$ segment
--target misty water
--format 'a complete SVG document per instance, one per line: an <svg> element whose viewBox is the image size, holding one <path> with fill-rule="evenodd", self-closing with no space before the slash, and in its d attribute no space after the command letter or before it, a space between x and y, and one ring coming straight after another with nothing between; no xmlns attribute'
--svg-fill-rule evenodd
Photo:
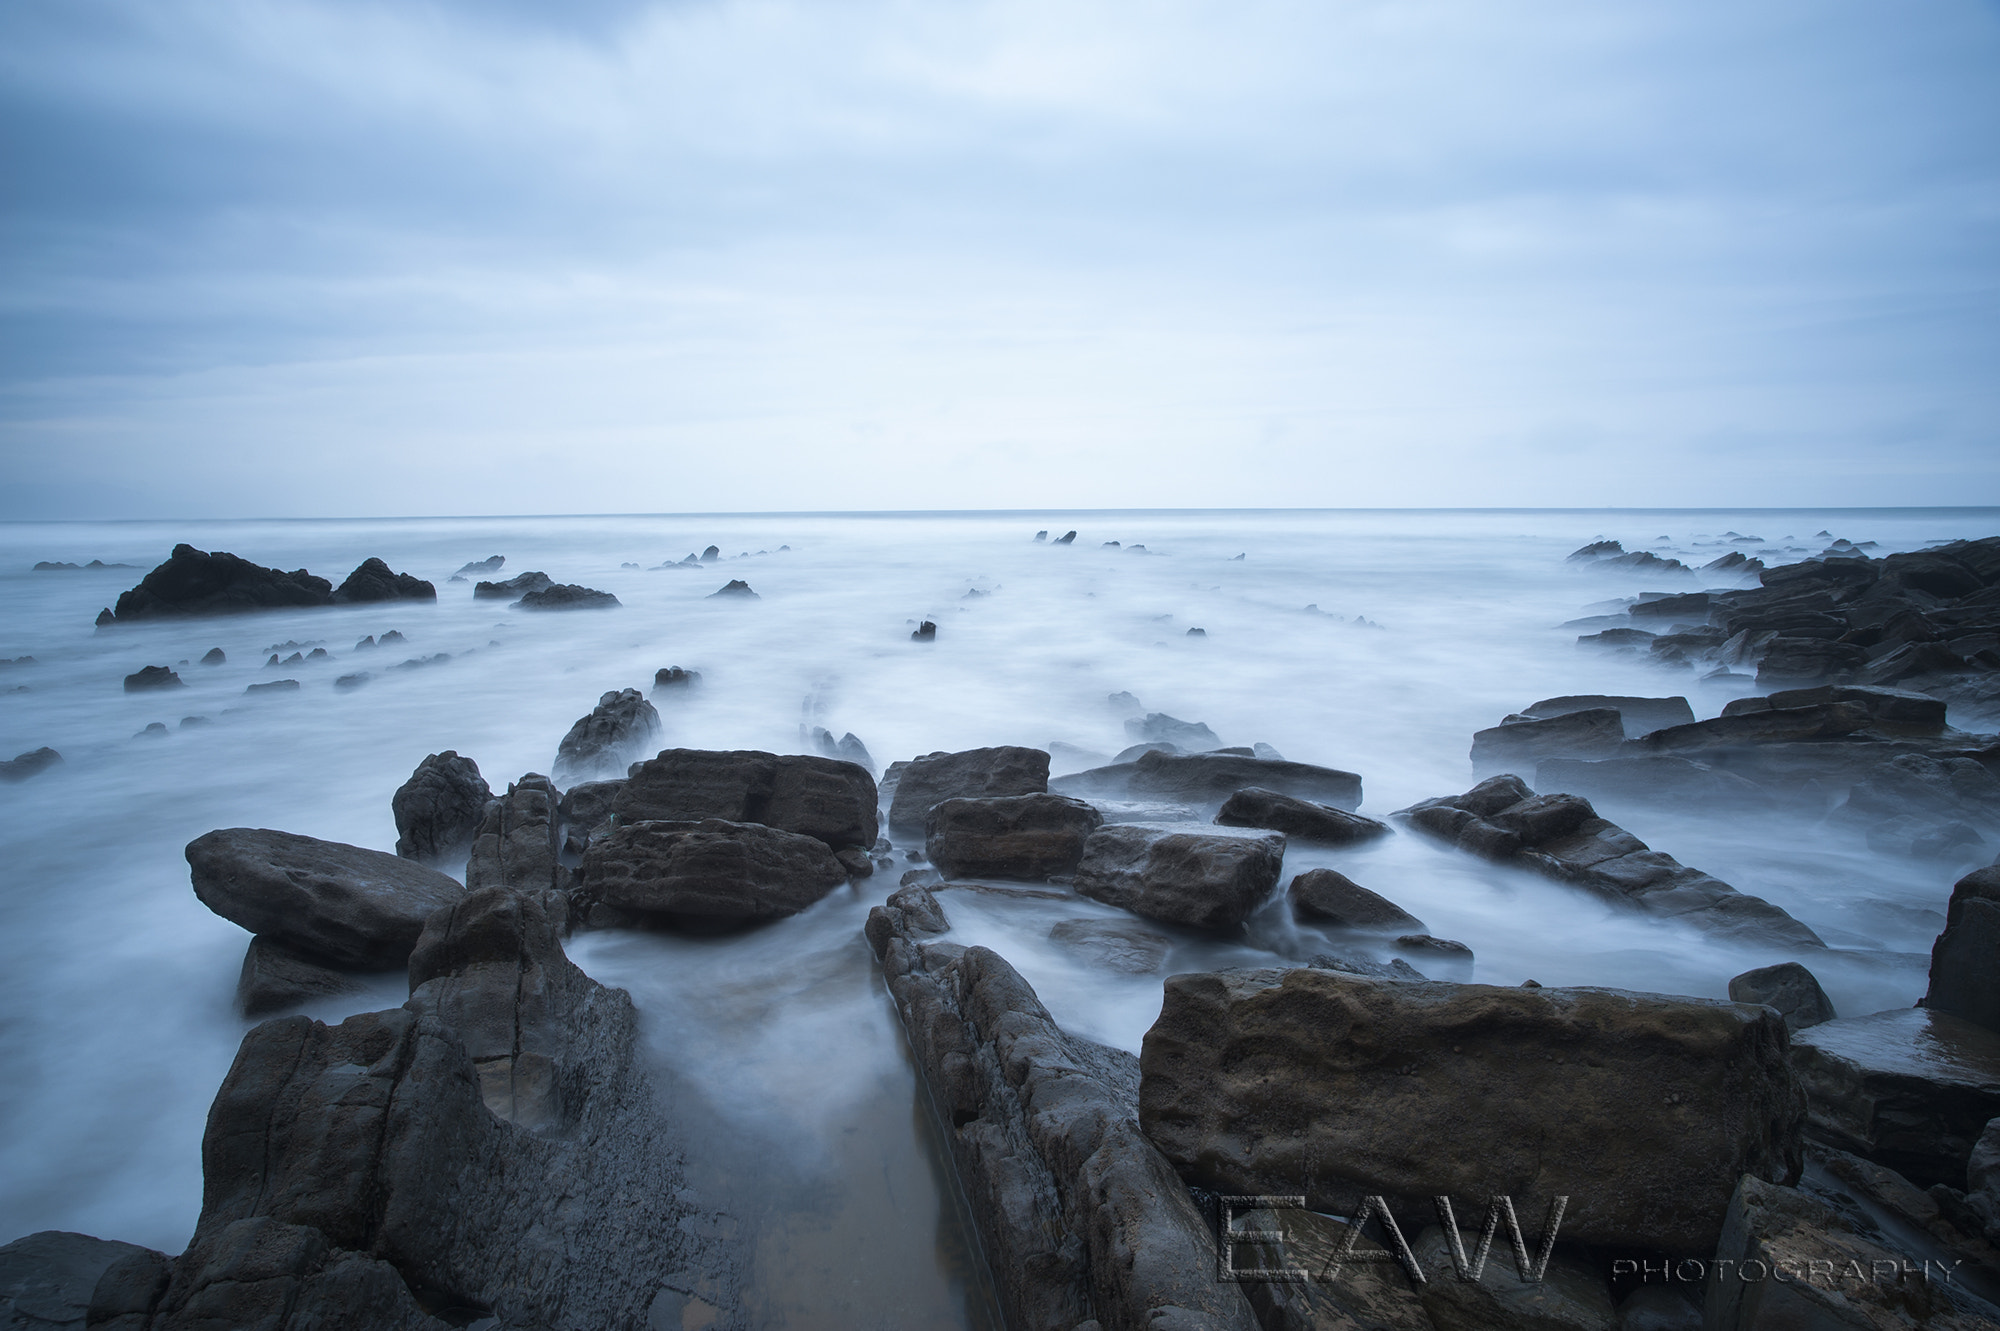
<svg viewBox="0 0 2000 1331"><path fill-rule="evenodd" d="M1685 694L1704 718L1738 694L1635 658L1581 652L1563 622L1608 599L1703 586L1565 565L1565 554L1597 536L1705 563L1726 531L1757 534L1792 560L1826 546L1820 530L1892 551L2000 531L1994 510L1780 511L1153 513L53 524L0 526L0 658L34 657L0 669L0 757L52 745L64 764L0 792L0 1054L0 1240L53 1227L180 1251L198 1215L202 1121L247 1025L232 1006L246 935L195 901L181 848L212 827L268 827L390 850L390 795L428 752L469 754L493 786L551 766L559 738L608 689L643 687L669 664L702 672L699 690L658 698L668 746L811 751L808 727L859 735L879 765L938 749L1058 743L1108 756L1130 743L1111 693L1298 760L1360 772L1372 816L1471 785L1470 734L1541 698L1570 693ZM840 891L796 918L728 937L597 931L569 941L582 968L633 993L660 1083L689 1130L700 1184L730 1191L750 1253L744 1300L754 1320L770 1326L985 1324L986 1307L895 1015L860 933L867 909L896 887L893 872ZM1415 964L1445 978L1625 988L1722 998L1730 975L1781 959L1403 834L1352 850L1290 848L1284 873L1330 864L1474 949L1471 968ZM1880 856L1812 811L1782 814L1599 803L1649 844L1798 915L1837 949L1808 959L1843 1016L1908 1005L1923 993L1928 951L1959 864ZM93 618L180 541L338 580L368 555L437 583L440 600L93 629ZM1161 976L1106 971L1048 938L1056 920L1131 918L1061 891L1010 895L953 888L939 894L958 940L990 945L1016 964L1067 1028L1135 1052L1161 1001ZM536 615L473 597L452 571L490 555L618 595L619 610ZM1338 940L1294 924L1279 900L1232 942L1176 934L1165 972L1302 959ZM360 994L309 1009L325 1021L402 1002L402 978L388 975ZM149 664L175 667L185 689L126 695L121 677ZM325 645L333 659L271 670L265 658L284 643ZM130 563L127 570L31 573L37 559ZM713 543L726 558L703 568L655 568ZM749 581L760 600L706 599L730 578ZM297 678L297 693L248 697L247 684ZM395 630L407 643L357 653L356 640ZM1081 533L1069 548L1032 542L1037 528ZM935 643L909 640L923 618L939 625Z"/></svg>

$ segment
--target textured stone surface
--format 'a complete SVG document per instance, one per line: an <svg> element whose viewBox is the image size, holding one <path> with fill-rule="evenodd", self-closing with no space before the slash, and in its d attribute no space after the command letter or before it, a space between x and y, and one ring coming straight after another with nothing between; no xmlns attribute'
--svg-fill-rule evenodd
<svg viewBox="0 0 2000 1331"><path fill-rule="evenodd" d="M1318 868L1298 874L1287 887L1289 897L1300 916L1345 928L1401 933L1424 931L1423 922L1387 899L1329 868Z"/></svg>
<svg viewBox="0 0 2000 1331"><path fill-rule="evenodd" d="M1835 1018L1837 1014L1816 978L1807 968L1797 962L1786 962L1745 972L1731 979L1728 986L1729 997L1736 1002L1761 1004L1774 1008L1784 1017L1787 1029L1794 1032Z"/></svg>
<svg viewBox="0 0 2000 1331"><path fill-rule="evenodd" d="M1494 727L1474 733L1470 756L1475 767L1489 771L1496 767L1532 764L1540 759L1556 757L1606 757L1621 746L1626 735L1619 711L1611 708L1596 708Z"/></svg>
<svg viewBox="0 0 2000 1331"><path fill-rule="evenodd" d="M565 887L568 874L559 861L557 834L560 795L547 777L531 772L509 786L506 793L487 802L465 865L467 888L504 887L517 891L538 892Z"/></svg>
<svg viewBox="0 0 2000 1331"><path fill-rule="evenodd" d="M1017 746L999 746L949 753L935 753L915 758L898 775L887 821L892 835L922 835L930 807L946 799L998 797L1048 792L1049 755L1045 751Z"/></svg>
<svg viewBox="0 0 2000 1331"><path fill-rule="evenodd" d="M165 1257L132 1244L105 1240L66 1231L45 1231L31 1234L0 1247L0 1326L10 1331L85 1331L94 1293L100 1281L122 1263L134 1259L164 1263Z"/></svg>
<svg viewBox="0 0 2000 1331"><path fill-rule="evenodd" d="M245 1017L261 1017L310 1001L356 991L359 987L351 973L330 966L266 937L254 936L249 943L239 977L237 992L238 1009Z"/></svg>
<svg viewBox="0 0 2000 1331"><path fill-rule="evenodd" d="M853 763L809 755L777 755L760 751L721 751L669 749L638 766L611 804L620 823L647 821L695 821L710 818L757 823L818 839L831 848L872 847L879 833L877 788L866 770Z"/></svg>
<svg viewBox="0 0 2000 1331"><path fill-rule="evenodd" d="M463 854L470 847L492 793L474 761L451 750L426 756L392 798L392 812L398 832L396 851L399 856L426 861L445 860Z"/></svg>
<svg viewBox="0 0 2000 1331"><path fill-rule="evenodd" d="M380 558L370 557L359 566L330 594L334 604L358 604L400 600L436 601L436 591L433 584L407 573L396 573Z"/></svg>
<svg viewBox="0 0 2000 1331"><path fill-rule="evenodd" d="M1388 825L1339 808L1289 796L1264 788L1250 787L1236 791L1226 799L1214 819L1217 825L1261 828L1284 833L1287 837L1332 845L1356 845L1391 833Z"/></svg>
<svg viewBox="0 0 2000 1331"><path fill-rule="evenodd" d="M1281 834L1189 829L1186 825L1110 824L1091 834L1073 880L1077 893L1158 920L1221 932L1232 930L1271 895L1280 875L1285 842Z"/></svg>
<svg viewBox="0 0 2000 1331"><path fill-rule="evenodd" d="M577 721L561 741L553 769L553 779L565 785L587 780L624 777L631 762L655 743L661 731L660 715L638 689L605 691L591 712Z"/></svg>
<svg viewBox="0 0 2000 1331"><path fill-rule="evenodd" d="M848 873L821 840L765 826L710 818L695 822L640 822L620 826L592 843L579 874L581 891L587 903L717 925L739 924L794 915L848 881Z"/></svg>
<svg viewBox="0 0 2000 1331"><path fill-rule="evenodd" d="M1041 879L1075 872L1089 836L1105 823L1102 815L1086 802L1058 795L1038 793L1012 796L948 799L931 806L926 819L926 854L939 871L950 877L995 877L1015 879Z"/></svg>

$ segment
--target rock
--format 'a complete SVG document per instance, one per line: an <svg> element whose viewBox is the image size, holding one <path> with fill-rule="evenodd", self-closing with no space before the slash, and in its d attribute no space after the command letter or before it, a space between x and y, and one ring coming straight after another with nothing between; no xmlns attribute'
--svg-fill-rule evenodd
<svg viewBox="0 0 2000 1331"><path fill-rule="evenodd" d="M1689 592L1677 594L1643 596L1631 606L1628 613L1634 619L1657 619L1701 625L1708 620L1710 611L1710 594L1706 592Z"/></svg>
<svg viewBox="0 0 2000 1331"><path fill-rule="evenodd" d="M140 731L135 733L133 738L166 738L169 733L164 723L155 721L150 723Z"/></svg>
<svg viewBox="0 0 2000 1331"><path fill-rule="evenodd" d="M89 1319L98 1286L108 1278L113 1286L120 1284L119 1276L134 1263L162 1274L167 1260L164 1255L130 1244L61 1231L41 1231L0 1246L0 1325L14 1331L84 1331L85 1326L109 1326L105 1321Z"/></svg>
<svg viewBox="0 0 2000 1331"><path fill-rule="evenodd" d="M200 658L200 664L207 666L223 665L226 661L226 655L220 647L212 648Z"/></svg>
<svg viewBox="0 0 2000 1331"><path fill-rule="evenodd" d="M816 727L812 732L812 741L823 756L859 766L872 775L875 770L874 761L862 741L850 731L837 741L825 727Z"/></svg>
<svg viewBox="0 0 2000 1331"><path fill-rule="evenodd" d="M522 573L504 581L482 581L475 584L473 592L475 599L502 599L515 600L529 593L545 590L556 584L546 573L536 571Z"/></svg>
<svg viewBox="0 0 2000 1331"><path fill-rule="evenodd" d="M1346 974L1393 980L1423 980L1428 978L1401 958L1393 958L1385 963L1365 954L1349 950L1315 953L1306 963L1310 966Z"/></svg>
<svg viewBox="0 0 2000 1331"><path fill-rule="evenodd" d="M1033 793L1024 795L945 799L931 806L926 818L926 855L946 877L967 878L1043 879L1075 872L1088 839L1104 822L1103 816L1086 802L1058 795Z"/></svg>
<svg viewBox="0 0 2000 1331"><path fill-rule="evenodd" d="M214 912L251 931L333 965L358 970L383 970L403 966L428 914L463 894L459 884L447 876L391 854L279 831L237 828L211 831L186 846L195 895Z"/></svg>
<svg viewBox="0 0 2000 1331"><path fill-rule="evenodd" d="M698 686L703 678L699 672L687 670L676 665L657 670L654 679L655 690L669 689L690 690Z"/></svg>
<svg viewBox="0 0 2000 1331"><path fill-rule="evenodd" d="M610 593L572 584L556 584L528 592L514 603L515 608L542 611L616 608L622 604Z"/></svg>
<svg viewBox="0 0 2000 1331"><path fill-rule="evenodd" d="M1693 723L1696 719L1688 700L1681 696L1660 698L1608 695L1568 695L1539 701L1524 709L1522 715L1538 720L1609 708L1619 712L1626 737L1634 737L1669 726Z"/></svg>
<svg viewBox="0 0 2000 1331"><path fill-rule="evenodd" d="M1731 1001L1766 1005L1778 1011L1784 1019L1788 1031L1794 1032L1835 1019L1837 1014L1816 978L1807 968L1797 962L1786 962L1745 972L1729 980L1728 993Z"/></svg>
<svg viewBox="0 0 2000 1331"><path fill-rule="evenodd" d="M1920 753L1904 753L1881 762L1851 788L1840 814L1842 820L1875 823L1906 815L1926 823L1965 821L1990 828L2000 828L2000 780L1978 760L1965 757L1936 757Z"/></svg>
<svg viewBox="0 0 2000 1331"><path fill-rule="evenodd" d="M998 746L951 753L935 753L912 760L896 782L888 820L890 833L905 836L923 832L930 807L946 799L995 797L1047 793L1049 755L1042 750L1013 746Z"/></svg>
<svg viewBox="0 0 2000 1331"><path fill-rule="evenodd" d="M1237 1283L1266 1327L1303 1331L1331 1328L1341 1331L1434 1331L1457 1323L1434 1323L1412 1282L1413 1277L1392 1254L1389 1260L1341 1260L1340 1254L1357 1239L1348 1223L1291 1205L1269 1205L1289 1198L1230 1198L1216 1202L1218 1226L1234 1233L1229 1252ZM1303 1273L1289 1278L1257 1277L1250 1272L1287 1271ZM1464 1331L1491 1331L1500 1324L1483 1324Z"/></svg>
<svg viewBox="0 0 2000 1331"><path fill-rule="evenodd" d="M337 677L334 682L336 689L348 691L366 684L373 677L367 672L355 672Z"/></svg>
<svg viewBox="0 0 2000 1331"><path fill-rule="evenodd" d="M22 781L60 764L63 760L60 754L52 748L45 746L16 756L13 760L0 762L0 780L13 781Z"/></svg>
<svg viewBox="0 0 2000 1331"><path fill-rule="evenodd" d="M579 719L561 741L553 770L555 780L568 784L580 780L623 775L637 753L653 746L662 730L658 713L638 689L629 689L603 692L591 713Z"/></svg>
<svg viewBox="0 0 2000 1331"><path fill-rule="evenodd" d="M510 784L505 795L491 799L484 806L467 860L465 877L467 889L502 887L518 892L537 893L562 889L568 876L559 859L558 828L559 792L545 775L530 773Z"/></svg>
<svg viewBox="0 0 2000 1331"><path fill-rule="evenodd" d="M1285 833L1288 837L1333 845L1356 845L1390 833L1387 825L1353 813L1251 786L1231 794L1213 820L1217 825L1262 828Z"/></svg>
<svg viewBox="0 0 2000 1331"><path fill-rule="evenodd" d="M2000 1242L2000 1118L1988 1122L1970 1153L1967 1172L1966 1202L1973 1217L1982 1222L1985 1235L1989 1240Z"/></svg>
<svg viewBox="0 0 2000 1331"><path fill-rule="evenodd" d="M380 558L371 557L358 566L332 594L332 601L337 604L372 603L397 600L436 601L436 591L433 584L407 573L396 573Z"/></svg>
<svg viewBox="0 0 2000 1331"><path fill-rule="evenodd" d="M710 818L760 824L818 839L831 849L872 847L879 833L878 793L868 771L852 763L806 755L777 755L760 751L717 751L670 749L635 767L629 780L613 799L612 810L621 823L648 821L692 822Z"/></svg>
<svg viewBox="0 0 2000 1331"><path fill-rule="evenodd" d="M1615 540L1600 540L1586 545L1571 553L1564 562L1593 562L1624 553L1622 544Z"/></svg>
<svg viewBox="0 0 2000 1331"><path fill-rule="evenodd" d="M1426 1278L1418 1294L1433 1325L1441 1331L1610 1331L1617 1321L1605 1266L1570 1253L1555 1251L1537 1279L1525 1280L1517 1270L1501 1266L1501 1253L1493 1252L1494 1265L1483 1268L1474 1279L1462 1278L1454 1257L1470 1272L1479 1252L1482 1235L1461 1232L1449 1240L1443 1227L1432 1225L1421 1231L1412 1245L1412 1254Z"/></svg>
<svg viewBox="0 0 2000 1331"><path fill-rule="evenodd" d="M1053 545L1071 545L1075 540L1078 533L1074 530L1066 532L1063 536L1054 539L1051 543Z"/></svg>
<svg viewBox="0 0 2000 1331"><path fill-rule="evenodd" d="M1128 737L1140 744L1159 743L1170 744L1180 751L1193 752L1213 750L1223 747L1220 738L1204 723L1189 723L1163 713L1150 713L1143 717L1127 720L1124 725Z"/></svg>
<svg viewBox="0 0 2000 1331"><path fill-rule="evenodd" d="M701 554L700 561L706 563L718 562L720 558L720 552L718 547L710 544Z"/></svg>
<svg viewBox="0 0 2000 1331"><path fill-rule="evenodd" d="M1113 764L1125 764L1133 762L1144 754L1155 752L1174 754L1182 752L1179 747L1170 743L1154 741L1130 746L1118 752L1111 760Z"/></svg>
<svg viewBox="0 0 2000 1331"><path fill-rule="evenodd" d="M1972 1147L1989 1120L2000 1115L2000 1035L1948 1013L1911 1008L1825 1022L1794 1034L1791 1061L1810 1100L1809 1130L1816 1139L1891 1167L1922 1186L1963 1181Z"/></svg>
<svg viewBox="0 0 2000 1331"><path fill-rule="evenodd" d="M474 761L451 750L426 756L392 797L392 812L398 833L395 853L405 858L427 861L454 859L465 853L476 835L491 791Z"/></svg>
<svg viewBox="0 0 2000 1331"><path fill-rule="evenodd" d="M730 581L723 587L704 599L730 598L735 599L760 599L747 582L737 579Z"/></svg>
<svg viewBox="0 0 2000 1331"><path fill-rule="evenodd" d="M1929 1010L1954 1014L1992 1031L2000 1031L2000 864L1973 871L1955 884L1947 911L1946 925L1934 944L1928 989L1922 1005Z"/></svg>
<svg viewBox="0 0 2000 1331"><path fill-rule="evenodd" d="M1821 639L1780 634L1766 645L1756 676L1758 684L1783 684L1840 677L1857 670L1868 662L1867 653L1859 647L1846 643Z"/></svg>
<svg viewBox="0 0 2000 1331"><path fill-rule="evenodd" d="M1554 716L1546 719L1522 721L1478 731L1474 734L1470 757L1477 768L1526 764L1550 757L1600 757L1614 753L1624 741L1624 726L1618 709L1597 708Z"/></svg>
<svg viewBox="0 0 2000 1331"><path fill-rule="evenodd" d="M351 973L331 966L261 934L251 938L241 970L237 990L238 1010L247 1018L259 1018L318 999L354 992L359 988Z"/></svg>
<svg viewBox="0 0 2000 1331"><path fill-rule="evenodd" d="M302 687L297 679L280 679L246 686L244 692L246 696L253 696L297 692Z"/></svg>
<svg viewBox="0 0 2000 1331"><path fill-rule="evenodd" d="M1115 824L1099 828L1087 841L1073 880L1076 893L1158 920L1219 932L1235 930L1271 893L1279 879L1285 843L1282 835L1270 833L1196 831L1173 825Z"/></svg>
<svg viewBox="0 0 2000 1331"><path fill-rule="evenodd" d="M1228 754L1174 754L1152 752L1141 754L1136 760L1058 778L1049 787L1058 793L1118 798L1137 794L1218 806L1239 790L1257 788L1350 811L1362 801L1362 780L1354 773L1291 761L1273 761Z"/></svg>
<svg viewBox="0 0 2000 1331"><path fill-rule="evenodd" d="M937 635L937 625L931 621L924 619L910 635L912 641L923 642L930 642L935 640Z"/></svg>
<svg viewBox="0 0 2000 1331"><path fill-rule="evenodd" d="M1117 973L1138 975L1155 974L1163 968L1172 947L1172 939L1132 922L1107 920L1069 919L1057 922L1049 931L1048 938L1095 967Z"/></svg>
<svg viewBox="0 0 2000 1331"><path fill-rule="evenodd" d="M1535 786L1577 793L1586 797L1642 803L1667 802L1682 805L1722 805L1739 811L1764 809L1772 804L1772 794L1747 779L1729 772L1714 770L1692 759L1674 755L1658 754L1593 760L1558 758L1542 760L1535 767Z"/></svg>
<svg viewBox="0 0 2000 1331"><path fill-rule="evenodd" d="M1440 938L1424 933L1413 933L1400 936L1395 939L1395 944L1399 949L1424 954L1431 954L1435 960L1471 962L1474 954L1470 947L1460 941Z"/></svg>
<svg viewBox="0 0 2000 1331"><path fill-rule="evenodd" d="M1643 630L1632 628L1608 628L1596 633L1578 636L1577 646L1586 649L1629 651L1649 648L1657 635Z"/></svg>
<svg viewBox="0 0 2000 1331"><path fill-rule="evenodd" d="M1532 1215L1558 1194L1570 1197L1561 1232L1572 1241L1696 1254L1713 1250L1732 1181L1746 1173L1793 1181L1803 1168L1803 1099L1786 1065L1783 1020L1763 1007L1599 989L1518 988L1372 979L1312 968L1176 975L1167 979L1162 1014L1145 1038L1141 1059L1140 1124L1190 1184L1227 1194L1302 1195L1311 1209L1351 1216L1364 1194L1398 1200L1506 1195Z"/></svg>
<svg viewBox="0 0 2000 1331"><path fill-rule="evenodd" d="M1826 685L1777 691L1766 696L1735 699L1724 706L1722 715L1731 716L1770 711L1788 711L1846 704L1859 707L1870 730L1884 734L1927 736L1942 734L1946 725L1947 705L1939 699L1921 693L1884 687L1853 685Z"/></svg>
<svg viewBox="0 0 2000 1331"><path fill-rule="evenodd" d="M183 680L170 668L165 666L147 666L136 672L124 677L124 691L129 693L161 689L186 687Z"/></svg>
<svg viewBox="0 0 2000 1331"><path fill-rule="evenodd" d="M1288 888L1288 897L1300 916L1342 928L1388 932L1424 930L1423 922L1385 898L1359 885L1333 869L1317 868L1295 875Z"/></svg>
<svg viewBox="0 0 2000 1331"><path fill-rule="evenodd" d="M505 565L505 556L495 555L484 560L468 562L460 567L454 576L467 577L477 574L498 572Z"/></svg>
<svg viewBox="0 0 2000 1331"><path fill-rule="evenodd" d="M907 925L908 911L877 907L867 929L926 1087L919 1096L936 1110L959 1188L966 1197L1006 1325L1021 1328L1149 1327L1161 1331L1255 1331L1258 1323L1240 1287L1214 1279L1215 1246L1200 1209L1135 1122L1136 1067L1131 1055L1072 1036L1056 1025L1025 981L998 955L984 948L962 948ZM943 919L933 900L921 914Z"/></svg>
<svg viewBox="0 0 2000 1331"><path fill-rule="evenodd" d="M618 826L607 835L593 839L581 869L581 890L587 902L671 919L713 925L734 925L795 915L848 881L848 873L821 840L762 825L709 818L696 822L635 822Z"/></svg>
<svg viewBox="0 0 2000 1331"><path fill-rule="evenodd" d="M113 617L118 623L149 619L246 612L265 609L327 606L332 603L332 584L301 569L290 573L258 566L225 552L206 553L184 544L176 545L169 559L149 572L136 587L119 595Z"/></svg>

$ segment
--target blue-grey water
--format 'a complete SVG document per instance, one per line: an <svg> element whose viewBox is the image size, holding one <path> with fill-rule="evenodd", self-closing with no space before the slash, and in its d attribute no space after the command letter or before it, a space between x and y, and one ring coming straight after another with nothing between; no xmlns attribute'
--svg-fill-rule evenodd
<svg viewBox="0 0 2000 1331"><path fill-rule="evenodd" d="M17 524L0 526L0 658L35 658L0 668L0 758L49 744L65 756L54 772L0 788L0 1238L58 1227L179 1251L198 1214L202 1120L246 1026L231 1005L246 935L194 900L181 847L215 826L267 826L388 850L394 843L389 796L426 754L451 747L474 758L492 785L550 767L559 738L605 689L643 687L668 664L701 671L701 689L660 703L669 746L808 751L805 726L858 734L878 762L987 744L1069 745L1109 756L1129 742L1110 693L1213 728L1226 744L1271 743L1287 757L1361 772L1373 816L1470 784L1469 735L1539 698L1570 693L1686 694L1703 717L1734 696L1641 660L1581 652L1563 623L1604 599L1693 586L1564 565L1567 552L1599 536L1705 563L1725 531L1756 534L1792 559L1826 546L1820 531L1893 550L2000 531L1998 510L1098 513ZM981 1300L913 1100L912 1070L859 926L894 881L879 875L791 920L727 939L597 932L573 939L570 952L594 976L632 991L664 1079L699 1101L791 1199L758 1209L749 1307L768 1326L978 1324ZM1359 850L1290 850L1285 872L1330 863L1476 950L1472 978L1723 996L1730 975L1778 959L1400 834ZM1787 908L1842 950L1812 963L1844 1016L1912 1003L1957 865L1879 855L1823 823L1797 816L1616 806L1605 810L1658 848ZM180 541L338 580L368 555L438 583L439 602L273 613L94 630L93 618ZM943 893L959 936L1006 954L1070 1028L1134 1051L1160 1004L1160 977L1103 972L1047 939L1055 919L1119 915L1095 902ZM497 552L510 574L533 569L616 593L620 610L537 615L474 599L453 570ZM1267 961L1313 948L1277 907L1232 944L1178 939L1169 970ZM395 978L313 1012L327 1019L402 1001ZM126 695L121 677L149 664L174 666L187 688ZM264 660L284 643L323 644L334 659L275 671ZM37 559L133 564L115 571L30 572ZM714 543L726 560L698 569L653 567ZM760 600L706 600L729 578L748 580ZM295 677L297 693L251 698L247 684ZM1080 531L1073 548L1033 543L1036 529ZM357 653L356 640L393 630L405 645ZM909 641L923 618L939 624L934 644Z"/></svg>

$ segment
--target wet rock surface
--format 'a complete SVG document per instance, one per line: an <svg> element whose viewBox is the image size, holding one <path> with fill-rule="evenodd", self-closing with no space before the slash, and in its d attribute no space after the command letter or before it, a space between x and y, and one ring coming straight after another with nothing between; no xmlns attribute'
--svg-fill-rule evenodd
<svg viewBox="0 0 2000 1331"><path fill-rule="evenodd" d="M436 601L436 591L433 584L407 573L395 573L382 559L371 557L358 566L330 596L334 604L356 604L403 600L414 601Z"/></svg>
<svg viewBox="0 0 2000 1331"><path fill-rule="evenodd" d="M1049 792L1049 755L1043 750L1014 746L997 746L950 753L934 753L911 760L898 774L888 814L888 827L893 835L922 835L930 807L946 799L999 797Z"/></svg>
<svg viewBox="0 0 2000 1331"><path fill-rule="evenodd" d="M1076 871L1090 835L1105 823L1102 815L1086 802L1059 795L1033 793L1013 796L946 799L931 806L926 818L925 854L946 877L996 877L1014 879L1043 879Z"/></svg>
<svg viewBox="0 0 2000 1331"><path fill-rule="evenodd" d="M1178 825L1110 824L1091 834L1073 879L1076 893L1160 921L1222 933L1234 930L1271 895L1279 880L1285 844L1282 834L1205 831Z"/></svg>
<svg viewBox="0 0 2000 1331"><path fill-rule="evenodd" d="M1301 918L1324 922L1341 928L1392 933L1424 930L1423 922L1388 899L1360 885L1333 869L1319 868L1300 873L1288 884L1287 895Z"/></svg>
<svg viewBox="0 0 2000 1331"><path fill-rule="evenodd" d="M617 597L610 593L574 584L554 584L525 592L514 604L516 608L537 611L547 611L618 608L621 604Z"/></svg>
<svg viewBox="0 0 2000 1331"><path fill-rule="evenodd" d="M602 693L592 711L574 724L559 745L552 773L555 780L569 785L579 781L624 776L632 760L656 741L661 731L660 715L639 690L630 688Z"/></svg>
<svg viewBox="0 0 2000 1331"><path fill-rule="evenodd" d="M466 863L465 881L468 889L499 887L525 892L555 891L567 886L567 870L561 865L558 842L559 792L547 777L531 772L509 786L505 794L486 802Z"/></svg>
<svg viewBox="0 0 2000 1331"><path fill-rule="evenodd" d="M1283 833L1289 838L1339 846L1360 844L1391 833L1388 825L1330 805L1320 804L1252 786L1232 793L1213 819L1217 825L1268 829Z"/></svg>
<svg viewBox="0 0 2000 1331"><path fill-rule="evenodd" d="M1953 1014L1993 1031L2000 1031L2000 864L1967 874L1955 884L1949 903L1946 926L1934 944L1929 985L1923 1006L1933 1011Z"/></svg>
<svg viewBox="0 0 2000 1331"><path fill-rule="evenodd" d="M356 991L359 987L351 971L333 966L261 934L250 939L237 985L237 1008L245 1017L261 1017L306 1003Z"/></svg>
<svg viewBox="0 0 2000 1331"><path fill-rule="evenodd" d="M474 838L492 793L474 761L449 749L441 753L427 755L392 797L391 804L398 835L395 852L402 857L425 861L446 861L465 854Z"/></svg>
<svg viewBox="0 0 2000 1331"><path fill-rule="evenodd" d="M763 825L710 818L695 822L637 822L620 826L592 842L581 868L579 890L585 903L698 924L730 926L794 915L848 882L848 871L821 840Z"/></svg>
<svg viewBox="0 0 2000 1331"><path fill-rule="evenodd" d="M1834 1019L1838 1015L1815 976L1804 966L1794 961L1747 971L1731 979L1728 986L1730 1000L1741 1003L1757 1003L1774 1008L1783 1016L1787 1029L1794 1032Z"/></svg>
<svg viewBox="0 0 2000 1331"><path fill-rule="evenodd" d="M853 763L809 755L776 755L768 752L670 749L639 765L612 800L612 811L620 822L722 820L760 824L818 839L832 849L872 847L880 833L877 788L867 770Z"/></svg>
<svg viewBox="0 0 2000 1331"><path fill-rule="evenodd" d="M301 569L289 573L259 566L226 552L208 553L180 543L166 561L149 572L137 586L119 595L111 616L118 622L191 616L240 613L269 609L325 606L332 604L332 584Z"/></svg>

